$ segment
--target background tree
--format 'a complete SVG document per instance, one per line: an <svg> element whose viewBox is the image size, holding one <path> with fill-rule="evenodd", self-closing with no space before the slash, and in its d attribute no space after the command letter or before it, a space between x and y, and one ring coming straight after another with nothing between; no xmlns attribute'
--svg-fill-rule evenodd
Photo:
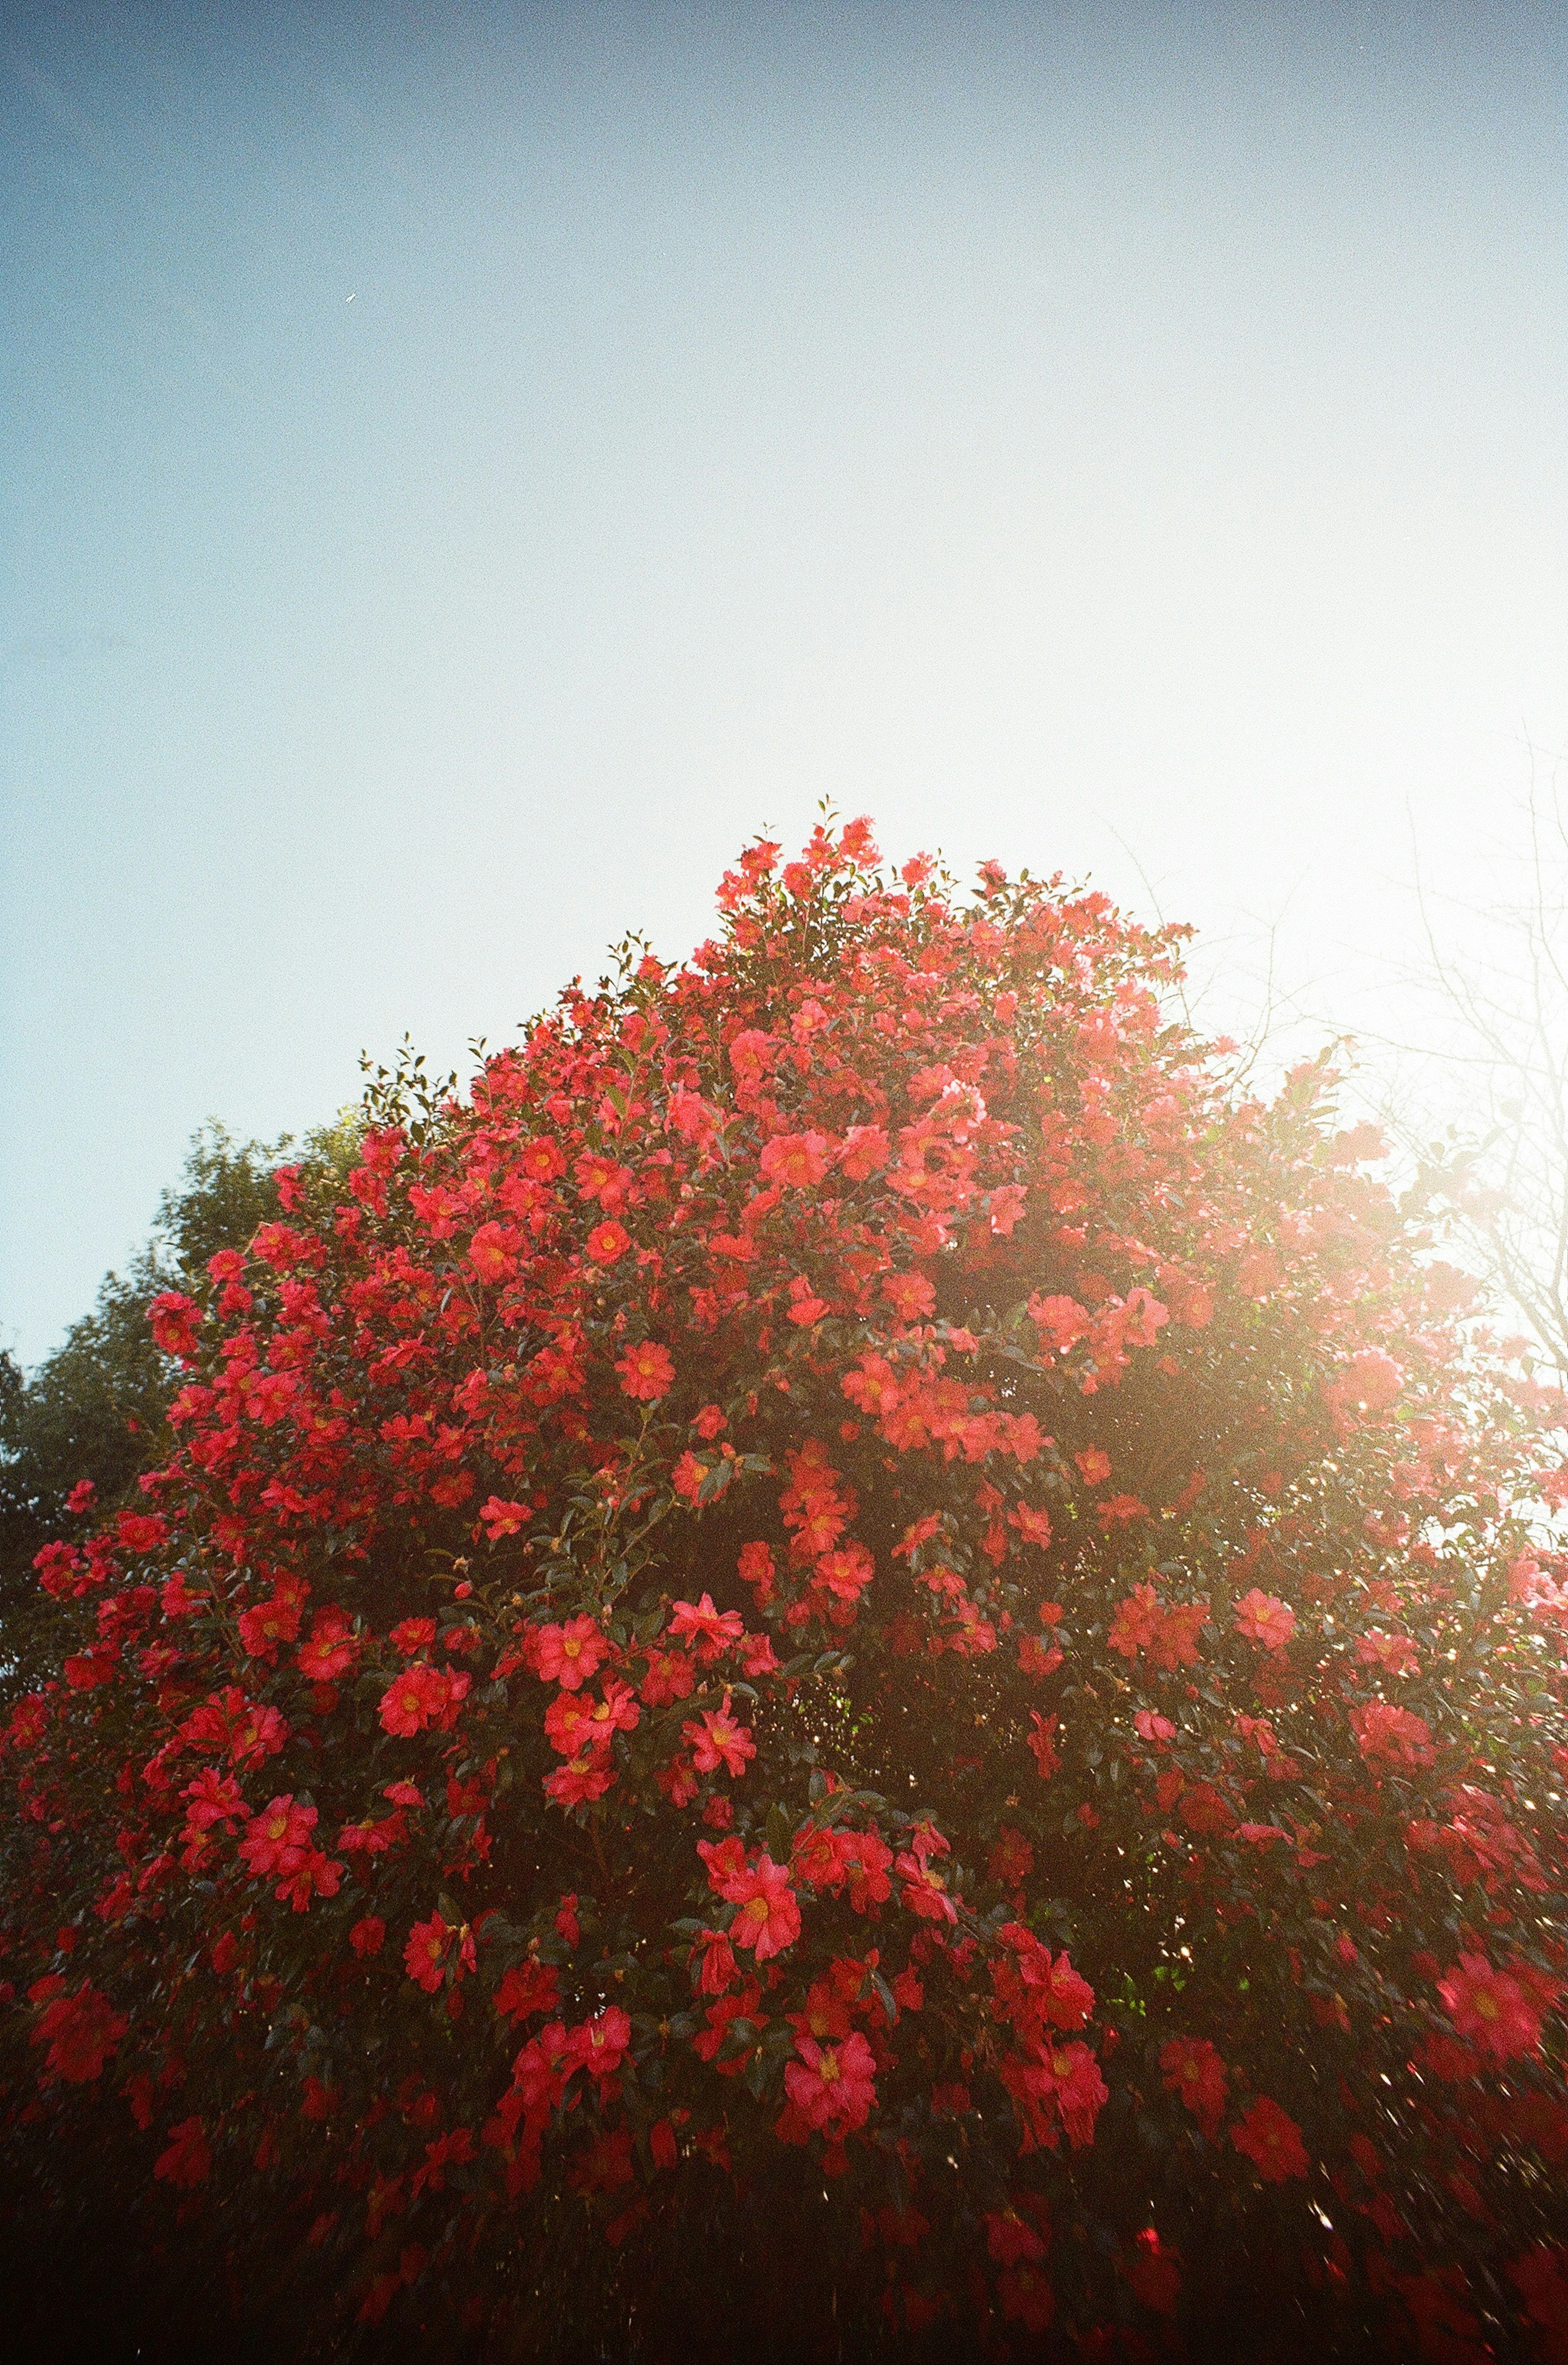
<svg viewBox="0 0 1568 2365"><path fill-rule="evenodd" d="M62 1343L29 1375L0 1350L0 1700L27 1690L49 1648L48 1602L39 1593L32 1563L42 1543L72 1523L66 1504L84 1481L104 1512L138 1500L137 1478L168 1452L165 1409L181 1379L179 1362L159 1348L146 1317L149 1302L161 1291L182 1291L205 1283L207 1260L221 1248L242 1246L276 1205L274 1171L295 1147L287 1135L272 1144L236 1141L222 1125L212 1121L194 1137L180 1179L162 1193L151 1239L125 1272L106 1275L93 1310L72 1325ZM300 1155L313 1168L345 1166L352 1157L353 1124L313 1133Z"/></svg>
<svg viewBox="0 0 1568 2365"><path fill-rule="evenodd" d="M1383 1111L1411 1165L1417 1198L1452 1221L1456 1241L1503 1306L1517 1310L1544 1360L1568 1377L1568 822L1555 785L1532 790L1523 813L1523 851L1506 855L1511 889L1484 905L1423 897L1429 964L1403 987L1418 1014L1419 1037L1384 1043L1402 1064Z"/></svg>

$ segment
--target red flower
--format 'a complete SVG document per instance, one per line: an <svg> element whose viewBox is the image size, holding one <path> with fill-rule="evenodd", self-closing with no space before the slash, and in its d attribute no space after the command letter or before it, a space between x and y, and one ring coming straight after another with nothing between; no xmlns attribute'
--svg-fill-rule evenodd
<svg viewBox="0 0 1568 2365"><path fill-rule="evenodd" d="M913 1322L935 1309L935 1295L933 1284L924 1275L910 1272L896 1272L884 1277L881 1290L902 1322Z"/></svg>
<svg viewBox="0 0 1568 2365"><path fill-rule="evenodd" d="M771 1182L797 1188L808 1188L822 1181L829 1169L830 1144L823 1135L809 1131L801 1134L778 1136L765 1144L759 1160L761 1172Z"/></svg>
<svg viewBox="0 0 1568 2365"><path fill-rule="evenodd" d="M696 1605L678 1599L673 1606L668 1631L672 1638L689 1639L695 1642L694 1654L700 1666L709 1664L743 1637L745 1622L738 1611L719 1612L710 1594L705 1591Z"/></svg>
<svg viewBox="0 0 1568 2365"><path fill-rule="evenodd" d="M481 1508L479 1515L491 1542L498 1542L507 1536L518 1533L532 1516L530 1507L492 1495Z"/></svg>
<svg viewBox="0 0 1568 2365"><path fill-rule="evenodd" d="M442 1986L446 1964L456 1932L437 1911L426 1922L414 1923L406 1945L404 1957L408 1974L426 1993L434 1993Z"/></svg>
<svg viewBox="0 0 1568 2365"><path fill-rule="evenodd" d="M1436 1755L1429 1728L1417 1714L1376 1699L1350 1712L1350 1722L1364 1758L1371 1764L1381 1761L1399 1766L1419 1767L1434 1764Z"/></svg>
<svg viewBox="0 0 1568 2365"><path fill-rule="evenodd" d="M168 1290L154 1296L148 1308L148 1317L156 1344L163 1352L186 1360L194 1356L203 1318L200 1307L187 1295Z"/></svg>
<svg viewBox="0 0 1568 2365"><path fill-rule="evenodd" d="M1031 1710L1030 1715L1033 1731L1027 1737L1027 1744L1035 1756L1040 1778L1048 1779L1059 1770L1060 1759L1054 1739L1059 1720L1056 1714L1045 1718L1038 1712Z"/></svg>
<svg viewBox="0 0 1568 2365"><path fill-rule="evenodd" d="M1264 2182L1282 2182L1293 2177L1307 2177L1311 2165L1302 2143L1300 2126L1278 2105L1267 2097L1260 2097L1249 2107L1230 2131L1233 2146L1254 2162Z"/></svg>
<svg viewBox="0 0 1568 2365"><path fill-rule="evenodd" d="M735 1858L725 1855L727 1849L741 1855L739 1842L732 1841L714 1845L700 1842L699 1852L710 1865L710 1881L720 1896L739 1908L728 1932L732 1945L755 1952L759 1964L778 1954L800 1937L801 1924L799 1907L786 1872L764 1851L753 1865L745 1865L743 1856L738 1868L720 1872L719 1866L733 1866Z"/></svg>
<svg viewBox="0 0 1568 2365"><path fill-rule="evenodd" d="M316 1808L297 1803L290 1795L274 1799L266 1809L252 1818L239 1851L252 1876L264 1877L275 1872L289 1873L297 1869L312 1845L311 1836L319 1818Z"/></svg>
<svg viewBox="0 0 1568 2365"><path fill-rule="evenodd" d="M733 1778L739 1778L756 1752L749 1730L730 1714L730 1696L726 1692L721 1711L704 1711L700 1723L687 1721L683 1727L683 1737L692 1747L692 1763L699 1773L713 1773L722 1765Z"/></svg>
<svg viewBox="0 0 1568 2365"><path fill-rule="evenodd" d="M607 1265L617 1262L632 1246L630 1236L619 1222L610 1219L596 1226L588 1232L586 1245L588 1256L597 1263Z"/></svg>
<svg viewBox="0 0 1568 2365"><path fill-rule="evenodd" d="M330 1608L318 1612L308 1640L299 1645L296 1662L308 1679L319 1683L330 1682L348 1671L355 1663L363 1646L361 1638L353 1632L346 1611Z"/></svg>
<svg viewBox="0 0 1568 2365"><path fill-rule="evenodd" d="M568 2042L569 2057L599 2081L611 2076L619 2069L632 2041L632 2022L622 2008L611 2006L570 2032Z"/></svg>
<svg viewBox="0 0 1568 2365"><path fill-rule="evenodd" d="M65 1992L63 1979L39 1980L29 1991L29 1999L45 2006L29 2035L32 2045L47 2046L40 2084L58 2077L74 2084L95 2080L129 2027L128 2017L114 2011L108 2000L87 1979L73 1992Z"/></svg>
<svg viewBox="0 0 1568 2365"><path fill-rule="evenodd" d="M386 1690L379 1704L380 1721L386 1732L398 1736L409 1736L442 1719L451 1704L455 1682L467 1688L467 1677L456 1677L423 1663L409 1665Z"/></svg>
<svg viewBox="0 0 1568 2365"><path fill-rule="evenodd" d="M537 1673L543 1681L555 1681L563 1689L576 1692L610 1653L611 1645L596 1620L585 1614L560 1625L547 1624L533 1631Z"/></svg>
<svg viewBox="0 0 1568 2365"><path fill-rule="evenodd" d="M1274 1652L1282 1651L1289 1643L1296 1624L1294 1612L1283 1602L1254 1586L1236 1604L1236 1623L1238 1631L1249 1639Z"/></svg>
<svg viewBox="0 0 1568 2365"><path fill-rule="evenodd" d="M192 2115L170 2128L170 2143L156 2160L153 2170L155 2178L168 2181L183 2189L192 2189L205 2181L210 2171L212 2155L200 2115Z"/></svg>
<svg viewBox="0 0 1568 2365"><path fill-rule="evenodd" d="M386 1924L378 1916L371 1915L360 1918L350 1930L350 1943L356 1956L363 1959L379 1952L385 1939Z"/></svg>
<svg viewBox="0 0 1568 2365"><path fill-rule="evenodd" d="M627 1350L615 1365L623 1393L637 1401L652 1403L657 1401L667 1392L675 1379L675 1367L667 1350L655 1342L646 1340L640 1345Z"/></svg>
<svg viewBox="0 0 1568 2365"><path fill-rule="evenodd" d="M1211 2138L1217 2133L1227 2096L1227 2080L1222 2058L1213 2045L1205 2040L1177 2035L1161 2047L1160 2065L1165 2089L1179 2095L1185 2107L1196 2116Z"/></svg>
<svg viewBox="0 0 1568 2365"><path fill-rule="evenodd" d="M572 1754L565 1765L543 1779L544 1793L554 1803L568 1808L599 1800L613 1785L616 1777L611 1767L598 1754L585 1749Z"/></svg>
<svg viewBox="0 0 1568 2365"><path fill-rule="evenodd" d="M493 1286L510 1277L516 1272L516 1253L519 1244L518 1235L509 1227L498 1222L488 1222L473 1235L469 1251L469 1262L476 1277L484 1283Z"/></svg>
<svg viewBox="0 0 1568 2365"><path fill-rule="evenodd" d="M854 2129L864 2125L875 2103L874 2058L864 2036L854 2031L836 2045L820 2045L807 2034L796 2037L796 2051L800 2058L785 2066L785 2089L790 2100L812 2128Z"/></svg>
<svg viewBox="0 0 1568 2365"><path fill-rule="evenodd" d="M1498 2060L1531 2056L1540 2049L1541 2016L1515 1978L1495 1969L1484 1955L1462 1953L1454 1968L1438 1983L1438 1992L1457 2034L1476 2044Z"/></svg>
<svg viewBox="0 0 1568 2365"><path fill-rule="evenodd" d="M671 1472L670 1483L673 1490L678 1497L695 1505L699 1492L707 1475L707 1465L699 1458L687 1450L679 1456Z"/></svg>
<svg viewBox="0 0 1568 2365"><path fill-rule="evenodd" d="M957 1904L947 1890L945 1878L918 1854L908 1852L898 1855L895 1868L903 1878L902 1901L907 1908L923 1918L951 1924L958 1919Z"/></svg>
<svg viewBox="0 0 1568 2365"><path fill-rule="evenodd" d="M554 2009L559 1998L559 1981L554 1968L532 1959L508 1969L495 1993L494 2007L498 2015L518 2024L530 2016Z"/></svg>

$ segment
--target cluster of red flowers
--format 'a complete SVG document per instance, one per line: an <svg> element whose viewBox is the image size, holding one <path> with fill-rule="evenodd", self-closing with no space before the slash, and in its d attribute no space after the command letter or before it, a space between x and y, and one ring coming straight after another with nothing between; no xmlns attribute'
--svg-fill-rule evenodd
<svg viewBox="0 0 1568 2365"><path fill-rule="evenodd" d="M1367 1173L1376 1137L1332 1129L1332 1071L1310 1063L1266 1106L1170 1016L1179 932L1143 933L1098 897L986 869L968 903L922 857L890 880L857 823L784 865L760 843L722 884L723 936L678 970L643 955L484 1061L465 1098L381 1077L346 1189L309 1166L278 1170L279 1216L150 1310L157 1344L186 1368L145 1504L39 1555L61 1624L60 1678L17 1707L4 1737L7 2163L17 2183L65 2112L179 2193L185 2241L204 2240L201 2195L264 2186L268 2205L227 2214L313 2255L352 2314L454 2307L471 2332L535 2264L537 2213L570 2195L580 2243L617 2261L602 2304L656 2308L692 2205L817 2229L790 2274L895 2335L1009 2346L1054 2324L1105 2356L1154 2354L1174 2323L1218 2337L1226 2248L1265 2239L1293 2303L1449 2359L1568 2354L1568 2259L1545 2196L1568 2157L1563 2058L1567 1586L1559 1405L1504 1358L1427 1231Z"/></svg>

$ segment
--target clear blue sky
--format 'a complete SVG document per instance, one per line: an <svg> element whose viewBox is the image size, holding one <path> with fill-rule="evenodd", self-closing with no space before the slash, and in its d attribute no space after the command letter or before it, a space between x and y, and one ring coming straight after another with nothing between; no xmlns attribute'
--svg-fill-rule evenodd
<svg viewBox="0 0 1568 2365"><path fill-rule="evenodd" d="M4 799L4 1205L0 1340L35 1360L138 1238L206 1115L249 1133L310 1125L355 1094L360 1047L388 1051L407 1027L444 1065L477 1033L499 1039L630 925L678 953L702 933L718 869L763 822L799 838L822 795L877 816L885 846L1078 871L1205 926L1240 980L1274 922L1284 972L1327 996L1409 929L1410 835L1462 885L1524 783L1527 744L1568 748L1567 16L1561 6L100 6L11 7L0 34L0 777Z"/></svg>

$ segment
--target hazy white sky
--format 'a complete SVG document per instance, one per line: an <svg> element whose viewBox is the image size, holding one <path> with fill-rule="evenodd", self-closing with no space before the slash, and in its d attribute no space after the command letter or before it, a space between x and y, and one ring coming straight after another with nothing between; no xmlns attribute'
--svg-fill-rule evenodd
<svg viewBox="0 0 1568 2365"><path fill-rule="evenodd" d="M704 933L719 869L763 823L798 840L823 796L876 817L885 848L1079 872L1207 931L1216 1022L1250 1012L1264 938L1313 1007L1354 1017L1412 935L1411 847L1462 893L1508 823L1536 748L1568 750L1567 17L1560 6L610 6L137 7L13 10L0 51L0 781L5 798L2 1342L35 1360L139 1237L203 1116L260 1134L327 1117L407 1028L443 1065L477 1033L498 1040L631 925L678 953Z"/></svg>

